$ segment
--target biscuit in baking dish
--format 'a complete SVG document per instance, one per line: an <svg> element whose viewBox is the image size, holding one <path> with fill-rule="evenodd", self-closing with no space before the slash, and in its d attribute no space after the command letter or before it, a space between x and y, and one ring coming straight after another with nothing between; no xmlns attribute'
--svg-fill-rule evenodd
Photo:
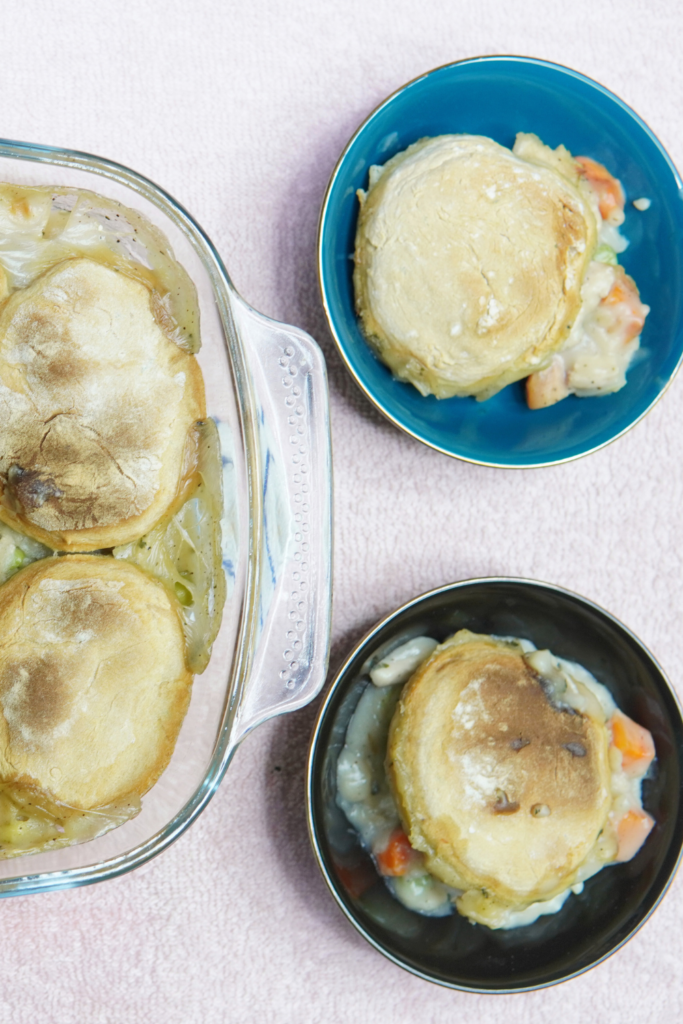
<svg viewBox="0 0 683 1024"><path fill-rule="evenodd" d="M489 397L508 384L547 366L568 336L581 306L581 286L597 240L597 224L592 202L574 160L563 146L553 152L532 135L520 135L512 151L483 136L445 135L418 141L380 167L371 168L370 189L358 193L361 203L356 237L354 281L357 309L365 335L396 377L410 382L425 395Z"/></svg>
<svg viewBox="0 0 683 1024"><path fill-rule="evenodd" d="M112 809L113 817L124 820L139 808L139 798L155 783L169 761L190 700L192 677L186 665L184 637L176 605L163 585L133 565L104 556L74 555L34 562L0 587L0 789L12 806L48 808L63 823L54 835L58 841L79 811L88 825L88 814L101 808ZM32 811L24 811L25 831L39 836L49 833L50 821L31 820ZM102 831L102 822L93 817L94 833L77 836L81 840ZM0 834L9 823L0 821Z"/></svg>
<svg viewBox="0 0 683 1024"><path fill-rule="evenodd" d="M387 751L387 770L404 828L414 848L424 853L426 867L432 874L460 892L457 909L472 919L496 927L507 911L556 896L613 858L615 850L600 847L612 841L605 827L611 807L609 737L604 720L557 703L547 685L513 644L461 630L437 649L406 685L392 720Z"/></svg>
<svg viewBox="0 0 683 1024"><path fill-rule="evenodd" d="M25 288L13 291L0 307L0 520L56 550L84 551L124 544L139 537L179 507L196 477L195 423L205 416L203 381L197 361L165 333L153 292L142 282L93 259L79 258L59 262Z"/></svg>

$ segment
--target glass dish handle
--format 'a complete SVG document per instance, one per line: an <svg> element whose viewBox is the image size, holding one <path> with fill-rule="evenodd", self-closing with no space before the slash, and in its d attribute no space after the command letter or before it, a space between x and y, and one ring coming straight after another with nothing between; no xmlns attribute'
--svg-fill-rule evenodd
<svg viewBox="0 0 683 1024"><path fill-rule="evenodd" d="M276 715L302 707L318 694L326 678L329 650L331 607L331 510L332 488L328 391L325 360L316 342L301 330L266 318L237 297L232 310L241 339L253 390L259 479L252 482L252 489L260 495L260 530L255 530L257 567L251 668L236 707L230 746L236 745L253 727Z"/></svg>

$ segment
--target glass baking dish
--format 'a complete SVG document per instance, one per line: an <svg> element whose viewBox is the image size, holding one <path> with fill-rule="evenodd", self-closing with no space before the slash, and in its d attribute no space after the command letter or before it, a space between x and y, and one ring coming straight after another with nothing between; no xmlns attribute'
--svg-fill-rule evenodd
<svg viewBox="0 0 683 1024"><path fill-rule="evenodd" d="M204 808L221 780L240 740L254 727L271 717L303 706L319 692L326 674L331 613L331 473L328 398L324 358L314 340L298 329L275 322L251 309L235 291L220 257L206 234L184 209L155 184L121 165L88 154L0 139L0 182L86 189L140 212L161 231L198 289L202 345L197 357L205 378L207 413L218 423L223 471L222 544L227 596L221 627L206 671L195 678L191 703L168 768L143 799L140 815L89 843L27 857L0 860L0 896L56 890L108 879L140 865L172 843Z"/></svg>

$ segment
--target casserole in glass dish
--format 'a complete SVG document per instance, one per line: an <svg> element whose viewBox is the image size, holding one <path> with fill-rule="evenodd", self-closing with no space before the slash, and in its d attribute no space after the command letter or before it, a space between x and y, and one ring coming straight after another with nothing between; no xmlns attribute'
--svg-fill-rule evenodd
<svg viewBox="0 0 683 1024"><path fill-rule="evenodd" d="M116 876L147 861L175 840L205 806L219 783L240 740L255 726L275 715L301 707L317 694L325 678L329 643L331 572L331 477L326 372L322 354L309 335L256 313L238 296L211 241L184 209L154 184L120 165L89 155L53 148L0 140L0 183L59 189L59 202L68 204L70 191L86 191L123 206L123 225L102 225L140 266L150 265L125 220L126 209L140 214L165 236L175 257L196 286L201 324L201 347L197 353L206 388L206 414L218 427L222 468L221 551L226 598L221 625L206 669L195 678L191 701L168 767L143 799L140 814L90 842L29 856L0 860L0 895L23 894L87 884Z"/></svg>

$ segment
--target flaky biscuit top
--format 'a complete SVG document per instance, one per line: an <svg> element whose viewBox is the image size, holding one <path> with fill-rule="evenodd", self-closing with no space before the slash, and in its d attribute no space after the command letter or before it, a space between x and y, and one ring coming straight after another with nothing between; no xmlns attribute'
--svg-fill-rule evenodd
<svg viewBox="0 0 683 1024"><path fill-rule="evenodd" d="M194 424L205 416L203 380L195 357L180 348L162 329L163 316L155 315L155 295L143 283L92 259L65 259L0 304L0 519L57 550L92 550L126 543L139 537L180 505L196 467Z"/></svg>
<svg viewBox="0 0 683 1024"><path fill-rule="evenodd" d="M176 604L161 583L131 564L106 557L75 555L41 560L20 571L0 588L0 779L3 784L35 787L62 804L88 810L115 803L131 794L140 797L152 786L168 763L189 702L192 678L186 664L184 638Z"/></svg>
<svg viewBox="0 0 683 1024"><path fill-rule="evenodd" d="M581 305L581 284L596 243L596 216L568 151L548 149L535 136L519 135L514 152L483 136L447 135L421 140L371 172L369 190L358 194L361 202L356 239L354 281L357 307L365 334L395 375L414 384L422 393L444 397L472 395L485 399L511 382L544 367L566 339Z"/></svg>
<svg viewBox="0 0 683 1024"><path fill-rule="evenodd" d="M428 870L447 883L464 891L478 889L512 906L553 897L575 882L578 870L592 852L607 819L611 804L607 729L603 723L555 703L539 675L527 664L520 651L505 643L463 630L437 649L405 687L391 725L387 758L389 777L411 845L425 853Z"/></svg>

